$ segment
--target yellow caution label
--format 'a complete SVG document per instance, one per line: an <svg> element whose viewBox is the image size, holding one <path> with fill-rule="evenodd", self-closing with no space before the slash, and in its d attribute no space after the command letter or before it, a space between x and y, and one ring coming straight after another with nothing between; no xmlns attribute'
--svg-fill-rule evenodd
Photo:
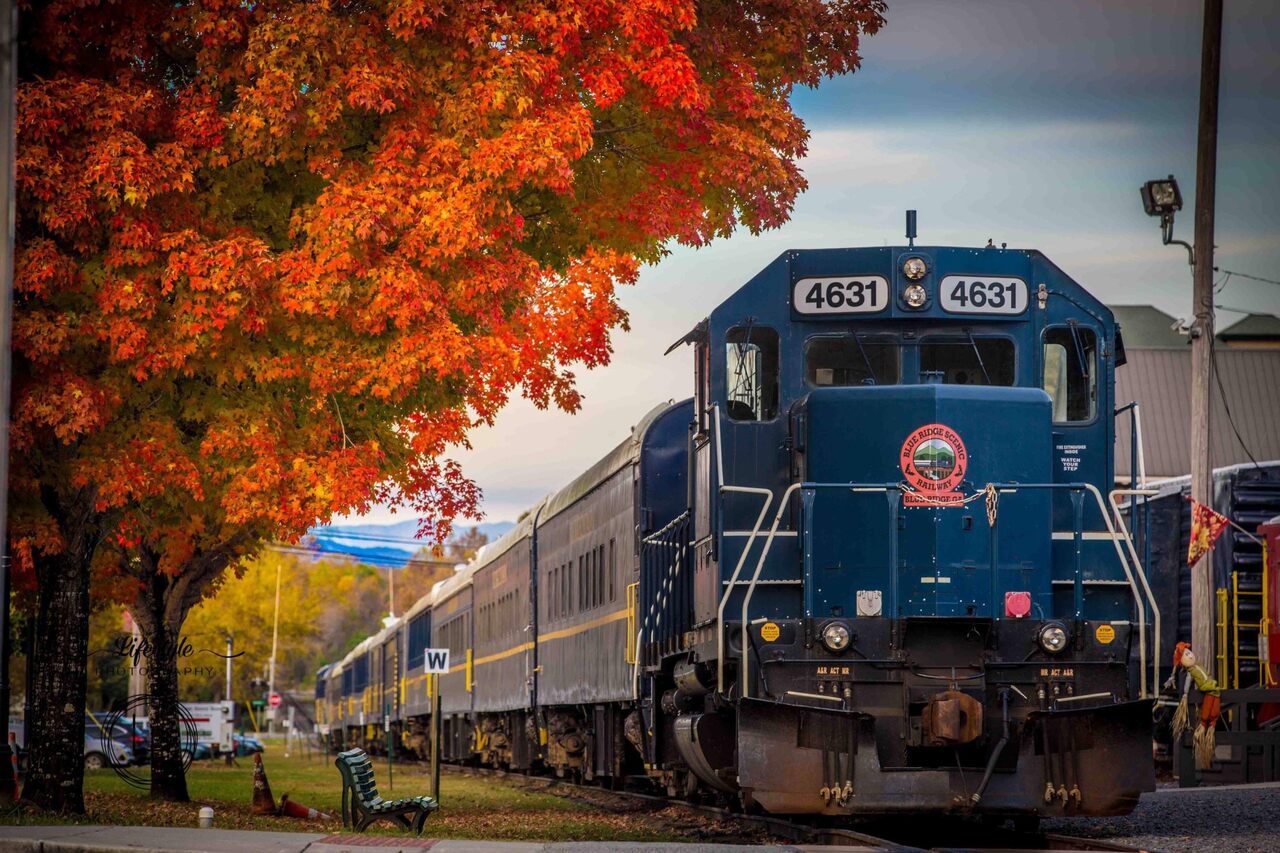
<svg viewBox="0 0 1280 853"><path fill-rule="evenodd" d="M1098 642L1102 644L1109 644L1114 641L1116 634L1114 627L1108 624L1102 624L1097 627L1095 631L1095 637Z"/></svg>
<svg viewBox="0 0 1280 853"><path fill-rule="evenodd" d="M774 642L780 637L780 628L776 623L770 622L766 622L761 626L760 633L761 638L766 642Z"/></svg>

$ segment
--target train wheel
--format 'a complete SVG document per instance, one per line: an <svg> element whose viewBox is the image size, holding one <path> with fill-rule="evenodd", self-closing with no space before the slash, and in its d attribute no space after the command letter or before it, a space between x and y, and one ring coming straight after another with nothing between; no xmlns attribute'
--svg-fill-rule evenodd
<svg viewBox="0 0 1280 853"><path fill-rule="evenodd" d="M695 774L689 772L684 775L683 794L685 801L697 803L700 799L698 791L699 787L699 781Z"/></svg>

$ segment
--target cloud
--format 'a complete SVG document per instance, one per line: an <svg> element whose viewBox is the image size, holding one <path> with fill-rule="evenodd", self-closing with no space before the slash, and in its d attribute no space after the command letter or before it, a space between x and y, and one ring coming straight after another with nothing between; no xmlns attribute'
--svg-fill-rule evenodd
<svg viewBox="0 0 1280 853"><path fill-rule="evenodd" d="M880 131L845 129L825 129L812 132L807 156L800 163L802 171L813 181L815 177L824 183L837 180L851 186L866 185L904 184L927 179L935 174L935 169L928 156L917 150L895 144L896 134Z"/></svg>

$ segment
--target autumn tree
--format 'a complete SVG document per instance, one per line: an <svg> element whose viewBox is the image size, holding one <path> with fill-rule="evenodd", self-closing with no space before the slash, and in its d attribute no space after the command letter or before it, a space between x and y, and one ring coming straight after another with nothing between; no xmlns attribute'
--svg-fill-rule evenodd
<svg viewBox="0 0 1280 853"><path fill-rule="evenodd" d="M278 661L299 661L309 668L320 651L316 627L324 609L331 606L346 607L351 603L341 597L350 587L341 583L320 587L312 583L310 571L313 567L302 563L294 556L276 551L268 551L222 575L215 583L210 595L193 608L183 630L192 648L223 651L226 634L232 634L236 657L233 661L233 692L229 699L246 702L250 700L249 680L262 677L272 650L275 589L278 572L281 584ZM218 686L222 684L224 663L211 656L204 656L197 665L219 664L216 674ZM206 684L189 681L181 692L188 697L201 695ZM319 573L317 580L333 581Z"/></svg>
<svg viewBox="0 0 1280 853"><path fill-rule="evenodd" d="M482 547L488 544L489 539L488 535L480 531L478 527L473 526L467 529L455 531L445 546L445 553L448 558L461 562L466 562L475 558ZM414 557L421 559L430 559L433 555L430 549L421 549Z"/></svg>
<svg viewBox="0 0 1280 853"><path fill-rule="evenodd" d="M804 183L797 166L808 135L788 104L791 89L856 67L859 37L880 26L881 0L688 0L301 2L52 0L24 7L18 99L18 254L15 284L12 550L38 586L26 797L45 807L79 812L89 573L114 573L154 646L162 649L225 568L269 538L293 542L316 522L382 502L403 505L425 517L423 535L440 541L449 517L475 509L476 492L444 454L476 423L490 421L513 392L572 411L578 404L573 369L607 362L610 331L626 324L614 294L673 240L697 246L742 225L753 231L782 224ZM172 776L171 727L160 728L154 795L185 797ZM165 680L159 716L168 715L177 684Z"/></svg>

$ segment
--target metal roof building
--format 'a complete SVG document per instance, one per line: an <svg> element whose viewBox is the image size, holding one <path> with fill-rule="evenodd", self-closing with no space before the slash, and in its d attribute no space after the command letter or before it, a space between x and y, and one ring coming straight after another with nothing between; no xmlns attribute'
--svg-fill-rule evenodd
<svg viewBox="0 0 1280 853"><path fill-rule="evenodd" d="M1215 468L1250 462L1250 455L1259 462L1280 459L1280 348L1239 348L1219 346L1215 351L1216 375L1213 382L1211 421L1211 464ZM1127 363L1117 369L1116 399L1120 406L1134 399L1140 402L1146 477L1148 481L1185 475L1189 471L1190 447L1191 364L1190 347L1174 348L1127 348ZM1129 418L1121 416L1116 425L1116 479L1122 482L1130 481L1130 447Z"/></svg>

